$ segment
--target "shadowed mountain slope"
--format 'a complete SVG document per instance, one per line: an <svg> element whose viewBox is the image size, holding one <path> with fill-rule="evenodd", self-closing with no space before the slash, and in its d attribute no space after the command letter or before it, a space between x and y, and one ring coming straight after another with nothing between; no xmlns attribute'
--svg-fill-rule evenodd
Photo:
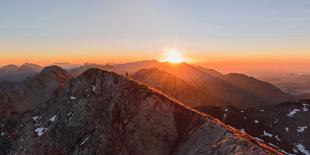
<svg viewBox="0 0 310 155"><path fill-rule="evenodd" d="M162 71L156 68L151 68L153 69L143 69L137 72L131 76L130 77L136 80L144 83L147 85L157 89L161 91L169 96L174 98L184 103L189 106L215 105L222 104L228 104L229 102L224 100L220 98L214 97L205 92L200 90L200 89L195 87L183 80L164 71Z"/></svg>
<svg viewBox="0 0 310 155"><path fill-rule="evenodd" d="M178 64L170 64L166 63L159 66L158 69L164 71L160 76L158 70L151 69L138 72L134 75L132 77L164 92L169 95L186 103L188 103L187 101L194 101L187 105L193 105L198 102L201 105L231 105L239 107L251 107L263 105L272 105L281 103L287 101L293 100L293 98L287 94L283 93L281 90L269 83L241 74L231 73L232 74L223 75L213 70L195 66L184 63ZM186 102L174 92L179 94L186 94L189 90L185 89L185 87L181 87L175 90L167 89L167 87L173 88L179 86L170 83L157 77L165 77L167 74L171 80L183 81L180 83L186 83L191 86L192 90L199 92L196 96L184 95L189 96ZM198 94L203 94L206 96L202 97ZM206 98L214 98L211 100L206 100ZM138 74L142 74L140 78Z"/></svg>

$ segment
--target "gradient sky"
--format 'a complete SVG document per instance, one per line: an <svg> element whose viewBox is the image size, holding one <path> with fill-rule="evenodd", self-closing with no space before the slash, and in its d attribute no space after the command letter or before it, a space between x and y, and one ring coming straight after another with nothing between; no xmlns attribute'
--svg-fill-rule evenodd
<svg viewBox="0 0 310 155"><path fill-rule="evenodd" d="M221 0L214 1L204 0L94 0L90 1L82 0L2 0L0 4L0 64L31 62L42 64L47 64L55 62L66 62L77 63L90 62L103 63L120 62L147 59L160 59L165 48L176 48L182 50L185 56L196 62L277 62L305 63L310 61L310 0Z"/></svg>

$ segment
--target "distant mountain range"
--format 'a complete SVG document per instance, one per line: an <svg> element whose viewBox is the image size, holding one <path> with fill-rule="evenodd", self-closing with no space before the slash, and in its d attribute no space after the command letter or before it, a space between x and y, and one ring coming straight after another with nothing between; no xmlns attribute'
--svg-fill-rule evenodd
<svg viewBox="0 0 310 155"><path fill-rule="evenodd" d="M8 65L0 69L0 78L7 80L0 81L0 154L123 154L266 154L270 153L278 154L308 154L310 146L308 126L310 126L309 115L310 102L307 100L293 101L297 99L290 96L271 84L242 74L223 74L217 71L185 63L177 64L163 63L151 60L122 64L111 65L87 64L65 70L57 66L52 66L44 68L33 64L25 64L21 66Z"/></svg>
<svg viewBox="0 0 310 155"><path fill-rule="evenodd" d="M32 82L34 87L27 87L34 93L42 91L40 86L44 85L49 88L54 88L48 100L42 98L39 93L30 97L33 100L40 101L40 105L29 102L30 108L22 108L1 119L0 151L9 154L164 154L233 154L280 154L279 152L247 135L220 122L207 115L200 114L160 93L136 82L114 73L96 69L90 69L74 79L63 70L57 67L48 67L35 77L28 79L22 83ZM52 87L44 82L44 79L54 80L58 87ZM29 96L22 95L18 99L28 100ZM1 104L1 109L5 109L5 104ZM36 81L40 85L36 87ZM23 88L23 84L17 87ZM16 107L21 105L16 103Z"/></svg>
<svg viewBox="0 0 310 155"><path fill-rule="evenodd" d="M137 72L131 76L132 78L145 83L164 92L165 93L180 100L180 101L194 105L231 105L239 107L250 107L262 105L270 105L277 104L294 99L271 84L266 82L260 81L252 77L241 74L231 74L223 75L213 70L198 67L183 63L184 64L175 65L165 64L158 67L160 69L145 69Z"/></svg>
<svg viewBox="0 0 310 155"><path fill-rule="evenodd" d="M28 78L20 83L16 84L10 88L6 88L6 91L0 91L0 108L0 115L1 117L13 115L16 113L20 113L28 111L40 107L53 95L54 95L56 90L62 88L64 85L71 77L66 71L59 67L55 66L51 66L44 69L38 74Z"/></svg>
<svg viewBox="0 0 310 155"><path fill-rule="evenodd" d="M26 63L22 65L18 67L19 66L14 65L10 65L4 66L1 68L0 69L0 82L6 81L13 82L20 82L27 78L28 77L34 75L38 73L42 70L42 67L38 65L29 63Z"/></svg>

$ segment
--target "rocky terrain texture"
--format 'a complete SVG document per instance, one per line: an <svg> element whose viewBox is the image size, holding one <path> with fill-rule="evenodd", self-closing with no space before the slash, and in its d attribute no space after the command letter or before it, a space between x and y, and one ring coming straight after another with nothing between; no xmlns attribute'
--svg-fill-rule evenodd
<svg viewBox="0 0 310 155"><path fill-rule="evenodd" d="M11 139L5 143L0 143L0 148L6 148L1 152L9 154L152 154L185 154L183 155L193 154L280 154L266 145L255 140L246 134L244 134L233 128L229 127L207 115L202 114L185 106L155 90L119 75L97 69L91 69L76 78L70 80L61 91L54 95L44 106L27 113L18 114L20 118L19 124L9 135L5 130L8 124L4 122L1 127L2 132L1 139Z"/></svg>
<svg viewBox="0 0 310 155"><path fill-rule="evenodd" d="M288 102L276 105L268 106L263 106L252 108L246 109L242 109L231 106L210 106L196 107L200 111L209 114L225 123L230 125L240 130L253 136L257 139L263 142L273 146L277 148L284 153L297 154L310 154L310 129L309 131L310 123L310 110L309 112L310 104L310 100L303 100L299 101L293 102Z"/></svg>
<svg viewBox="0 0 310 155"><path fill-rule="evenodd" d="M132 78L147 84L152 87L156 88L161 91L189 105L233 105L233 106L246 108L264 105L273 105L294 99L287 94L286 94L276 87L269 83L257 80L257 79L242 74L230 73L232 74L223 75L213 70L207 69L200 67L194 66L184 63L175 65L167 64L158 67L158 69L144 69L137 72L131 76ZM197 95L189 95L194 93ZM183 96L178 94L186 94ZM187 85L184 88L183 85Z"/></svg>

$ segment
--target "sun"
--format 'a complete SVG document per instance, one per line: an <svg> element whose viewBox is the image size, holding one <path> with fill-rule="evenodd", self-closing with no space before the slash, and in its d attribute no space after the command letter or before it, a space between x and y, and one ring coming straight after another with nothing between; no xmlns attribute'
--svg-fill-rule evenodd
<svg viewBox="0 0 310 155"><path fill-rule="evenodd" d="M185 61L184 57L183 57L181 52L177 50L169 50L165 52L164 56L163 61L175 64L181 63Z"/></svg>

